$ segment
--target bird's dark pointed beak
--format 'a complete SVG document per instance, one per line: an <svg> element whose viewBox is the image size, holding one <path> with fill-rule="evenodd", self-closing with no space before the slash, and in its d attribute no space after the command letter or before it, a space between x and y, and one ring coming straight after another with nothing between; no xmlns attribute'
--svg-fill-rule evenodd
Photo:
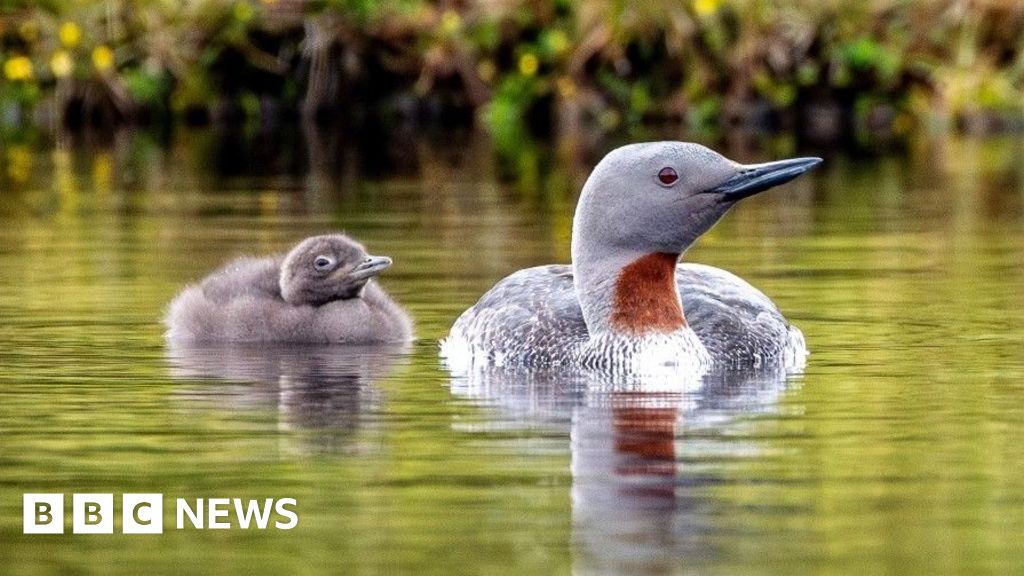
<svg viewBox="0 0 1024 576"><path fill-rule="evenodd" d="M738 173L721 184L707 191L709 193L722 195L721 201L736 201L753 195L790 181L818 165L822 162L822 158L812 157L776 161L767 163L741 166Z"/></svg>
<svg viewBox="0 0 1024 576"><path fill-rule="evenodd" d="M350 271L348 275L349 278L360 279L369 278L377 275L387 269L392 265L392 261L389 257L383 256L368 256L366 259Z"/></svg>

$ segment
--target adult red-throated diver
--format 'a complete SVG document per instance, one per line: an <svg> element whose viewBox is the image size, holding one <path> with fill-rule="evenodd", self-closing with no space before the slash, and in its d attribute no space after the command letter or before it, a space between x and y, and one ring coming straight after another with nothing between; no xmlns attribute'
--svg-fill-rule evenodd
<svg viewBox="0 0 1024 576"><path fill-rule="evenodd" d="M734 274L709 266L677 263L681 254L741 199L790 181L822 162L820 158L801 158L751 165L738 164L699 144L674 142L628 144L609 153L594 169L583 189L573 221L572 265L549 265L520 270L499 282L458 318L441 349L451 367L478 364L533 367L574 366L623 372L640 372L660 367L703 369L715 366L738 368L801 363L807 352L802 332L789 324L769 298Z"/></svg>

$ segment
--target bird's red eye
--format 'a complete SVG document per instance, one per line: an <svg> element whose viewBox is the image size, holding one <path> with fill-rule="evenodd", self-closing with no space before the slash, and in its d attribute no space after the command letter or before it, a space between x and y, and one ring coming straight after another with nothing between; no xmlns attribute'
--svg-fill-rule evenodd
<svg viewBox="0 0 1024 576"><path fill-rule="evenodd" d="M661 183L665 185L670 185L674 183L678 180L678 176L676 172L673 168L669 167L665 167L660 170L658 174L658 178Z"/></svg>

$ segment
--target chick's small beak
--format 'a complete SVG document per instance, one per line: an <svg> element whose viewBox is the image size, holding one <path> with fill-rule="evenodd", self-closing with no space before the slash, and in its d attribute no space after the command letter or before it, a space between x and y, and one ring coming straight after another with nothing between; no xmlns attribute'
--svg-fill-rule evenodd
<svg viewBox="0 0 1024 576"><path fill-rule="evenodd" d="M760 164L741 166L737 174L705 193L720 194L722 202L729 202L748 197L790 181L818 165L822 162L822 158L812 157L805 157L778 161Z"/></svg>
<svg viewBox="0 0 1024 576"><path fill-rule="evenodd" d="M392 261L389 257L383 256L368 256L364 261L359 264L348 273L348 278L359 279L369 278L377 275L392 265Z"/></svg>

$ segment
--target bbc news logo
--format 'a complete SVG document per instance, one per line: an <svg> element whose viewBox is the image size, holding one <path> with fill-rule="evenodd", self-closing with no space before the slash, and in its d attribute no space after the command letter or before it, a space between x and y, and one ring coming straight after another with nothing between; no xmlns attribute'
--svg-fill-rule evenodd
<svg viewBox="0 0 1024 576"><path fill-rule="evenodd" d="M249 528L291 530L298 524L297 501L293 498L246 500L238 498L176 498L175 503L176 529L214 529ZM164 530L164 496L158 493L122 493L120 504L122 534L162 534ZM72 534L114 534L115 503L113 494L95 493L74 493L72 497ZM28 534L63 534L65 530L65 495L61 493L34 493L23 495L23 533Z"/></svg>

